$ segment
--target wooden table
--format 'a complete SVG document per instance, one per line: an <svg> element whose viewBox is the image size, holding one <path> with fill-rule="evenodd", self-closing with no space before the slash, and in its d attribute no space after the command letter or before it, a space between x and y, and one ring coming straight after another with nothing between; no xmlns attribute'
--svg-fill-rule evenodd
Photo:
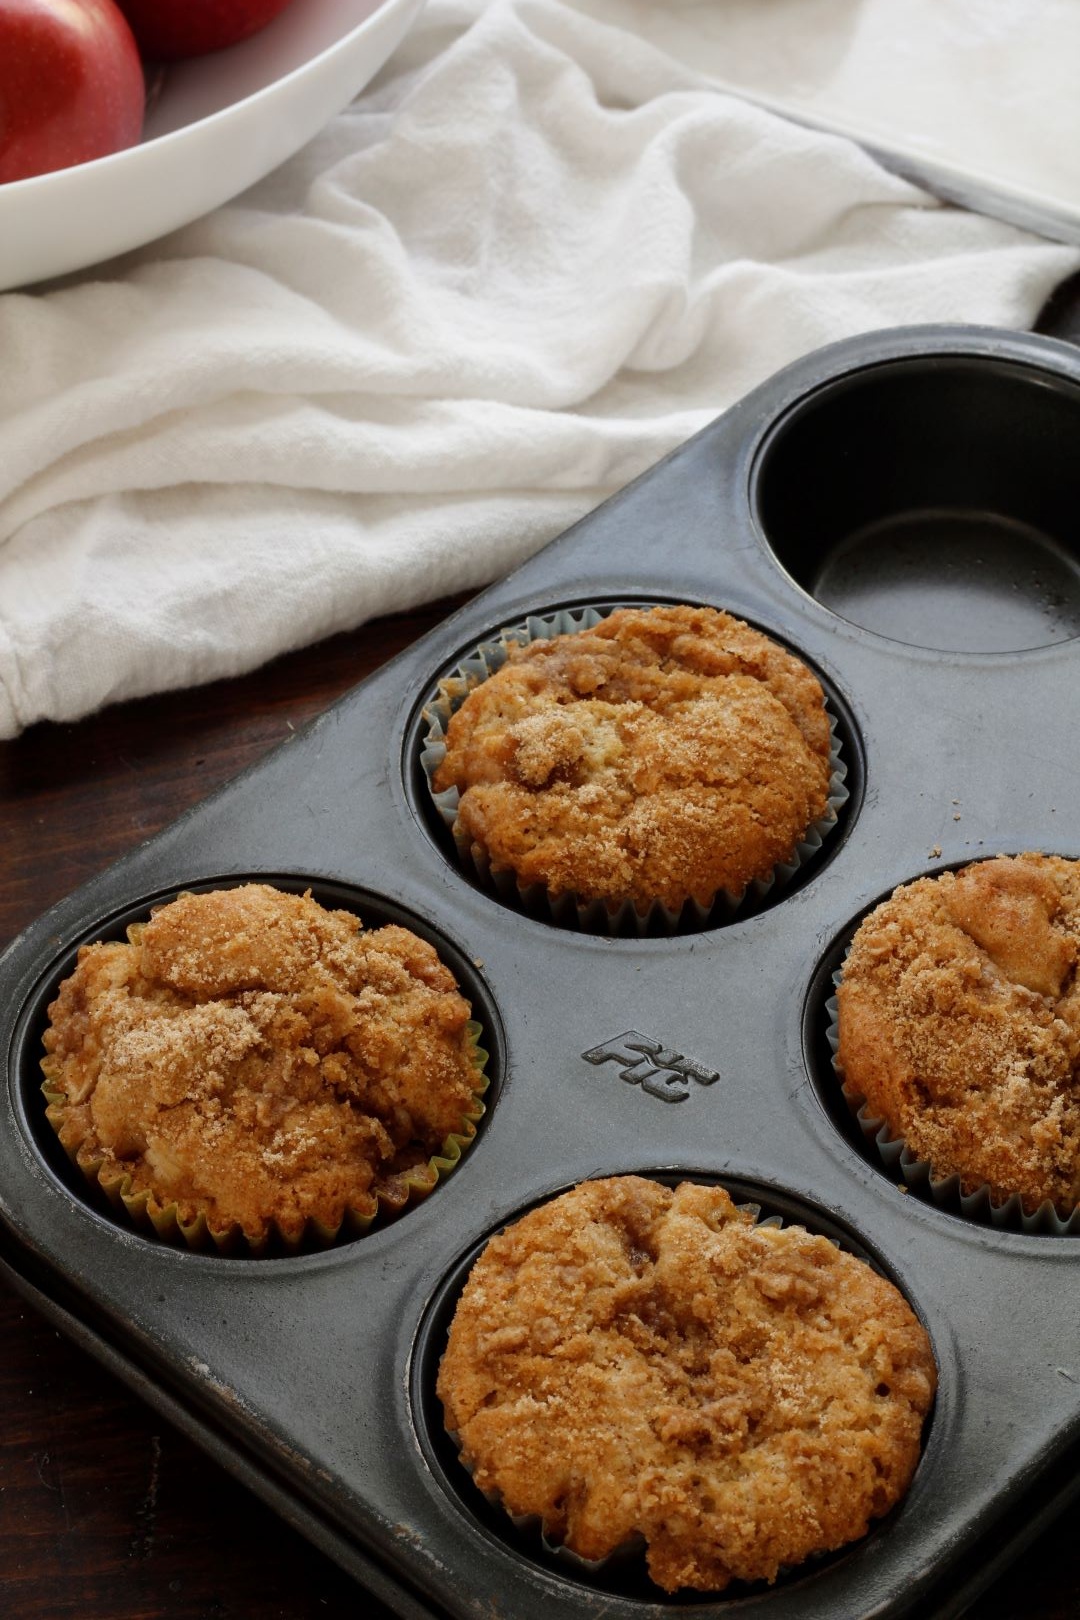
<svg viewBox="0 0 1080 1620"><path fill-rule="evenodd" d="M7 1620L354 1620L377 1611L355 1585L0 1283L0 1616ZM247 677L114 707L77 725L40 725L0 749L0 947L42 911L257 758L459 605L456 601L373 624L281 660ZM970 1611L971 1620L1075 1620L1080 1613L1079 1511L1072 1510L1038 1541ZM1042 329L1080 339L1079 281L1060 291L1043 316Z"/></svg>

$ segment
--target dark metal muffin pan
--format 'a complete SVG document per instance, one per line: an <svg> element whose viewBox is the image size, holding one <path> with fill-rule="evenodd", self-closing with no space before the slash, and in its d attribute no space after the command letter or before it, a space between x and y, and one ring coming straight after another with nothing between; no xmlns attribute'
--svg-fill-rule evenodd
<svg viewBox="0 0 1080 1620"><path fill-rule="evenodd" d="M1036 848L1080 858L1074 811L1080 671L1080 355L1053 340L960 327L876 333L821 352L785 371L346 697L288 744L42 917L0 958L0 1267L29 1298L353 1573L394 1613L417 1620L494 1616L658 1617L673 1608L783 1620L956 1614L1075 1491L1080 1433L1080 1239L999 1231L942 1211L897 1187L867 1155L832 1100L821 1054L823 972L859 915L901 881L981 856ZM441 1434L432 1383L452 1297L475 1246L520 1211L586 1177L623 1172L707 1178L842 1240L892 1276L926 1322L941 1380L923 1457L906 1500L860 1543L765 1586L667 1599L632 1569L581 1576L505 1525L472 1489ZM488 1113L461 1164L430 1198L395 1222L325 1253L259 1260L194 1255L139 1236L94 1202L42 1124L38 1064L44 1009L78 942L105 936L180 889L263 876L351 905L372 922L401 917L432 939L466 982L492 1054ZM763 907L719 926L668 938L610 939L555 926L500 902L461 873L427 805L416 745L418 717L439 673L497 628L562 604L617 600L683 600L725 607L794 648L823 675L841 716L851 798L819 857Z"/></svg>

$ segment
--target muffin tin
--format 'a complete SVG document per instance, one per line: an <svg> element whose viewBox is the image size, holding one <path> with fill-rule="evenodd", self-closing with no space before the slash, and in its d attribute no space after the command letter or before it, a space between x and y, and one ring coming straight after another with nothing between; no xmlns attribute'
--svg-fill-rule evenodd
<svg viewBox="0 0 1080 1620"><path fill-rule="evenodd" d="M785 371L358 688L283 747L37 921L0 959L0 1045L8 1070L0 1096L0 1265L19 1289L408 1620L499 1614L657 1619L672 1608L782 1620L955 1614L1075 1491L1080 1408L1080 1238L1000 1230L933 1206L871 1161L838 1093L825 1031L832 974L862 914L900 882L984 855L1035 848L1080 858L1072 816L1080 586L1080 355L1051 339L944 326L877 333L827 349ZM890 1275L925 1321L941 1380L921 1462L906 1500L862 1541L765 1586L667 1599L633 1563L586 1572L562 1561L483 1502L443 1435L433 1381L455 1295L481 1241L526 1208L586 1177L626 1172L721 1181L738 1198L826 1233ZM487 1117L455 1173L400 1220L326 1252L263 1260L194 1255L139 1236L92 1200L44 1121L38 1065L45 1010L79 943L112 934L176 891L255 878L303 888L374 923L400 920L434 942L472 1000L490 1055ZM469 880L431 803L418 757L425 702L471 646L531 615L586 603L666 600L723 606L793 648L820 674L839 724L851 795L823 848L785 887L732 918L669 937L608 937L534 917Z"/></svg>

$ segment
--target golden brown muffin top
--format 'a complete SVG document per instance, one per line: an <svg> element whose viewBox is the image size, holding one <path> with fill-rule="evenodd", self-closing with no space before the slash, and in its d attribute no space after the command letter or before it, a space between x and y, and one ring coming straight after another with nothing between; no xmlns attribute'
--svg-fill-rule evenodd
<svg viewBox="0 0 1080 1620"><path fill-rule="evenodd" d="M685 1183L675 1191L637 1176L587 1182L531 1212L490 1242L470 1274L454 1319L437 1383L448 1423L481 1490L498 1493L509 1513L539 1515L547 1533L588 1559L603 1558L636 1536L645 1538L650 1576L662 1588L720 1591L732 1580L774 1580L780 1568L858 1538L904 1494L919 1457L922 1424L933 1398L937 1374L926 1333L898 1291L867 1265L803 1228L759 1226L719 1188Z"/></svg>
<svg viewBox="0 0 1080 1620"><path fill-rule="evenodd" d="M78 965L50 1007L43 1066L50 1088L66 1095L48 1111L65 1145L85 1163L104 1158L104 1177L130 1172L133 1192L148 1190L162 1208L176 1201L185 1224L202 1212L219 1233L238 1223L251 1243L262 1240L271 1221L286 1235L298 1236L309 1217L333 1229L346 1209L373 1214L380 1182L440 1149L448 1133L460 1130L478 1080L466 1034L470 1008L431 946L400 926L364 932L355 913L325 910L311 898L251 884L221 891L183 895L131 930L131 941L92 944L79 951Z"/></svg>
<svg viewBox="0 0 1080 1620"><path fill-rule="evenodd" d="M460 796L457 833L501 869L511 869L523 884L543 883L553 896L566 892L615 904L630 898L643 910L654 900L676 909L691 897L708 906L722 888L737 892L790 857L806 831L827 810L830 734L820 683L805 665L770 639L722 611L686 606L618 610L592 628L510 648L508 662L476 687L449 721L446 756L433 777L436 792L457 786Z"/></svg>
<svg viewBox="0 0 1080 1620"><path fill-rule="evenodd" d="M859 928L845 962L839 992L839 1053L846 1082L940 1177L958 1173L968 1193L987 1183L996 1202L1018 1192L1030 1213L1048 1198L1065 1213L1080 1200L1080 998L1075 972L1080 934L1080 862L1030 853L989 860L900 887Z"/></svg>

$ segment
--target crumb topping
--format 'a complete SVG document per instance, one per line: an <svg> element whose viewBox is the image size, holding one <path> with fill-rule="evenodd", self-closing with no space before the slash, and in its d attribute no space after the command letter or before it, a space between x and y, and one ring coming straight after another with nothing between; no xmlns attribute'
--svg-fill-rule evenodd
<svg viewBox="0 0 1080 1620"><path fill-rule="evenodd" d="M1017 857L1000 857L900 887L861 924L846 960L839 992L839 1058L848 1085L941 1176L959 1174L966 1193L987 1183L996 1202L1018 1192L1029 1213L1048 1199L1066 1214L1080 1201L1080 989L1075 978L1080 929L1080 862L1031 852Z"/></svg>
<svg viewBox="0 0 1080 1620"><path fill-rule="evenodd" d="M553 893L645 906L655 900L675 909L690 897L708 905L722 888L737 892L790 856L803 835L828 807L830 734L820 683L800 660L739 620L713 609L674 606L617 610L593 628L511 648L507 663L475 687L448 723L446 756L434 775L434 789L459 788L459 833L526 884L540 881Z"/></svg>
<svg viewBox="0 0 1080 1620"><path fill-rule="evenodd" d="M130 1173L134 1192L147 1190L163 1208L175 1201L185 1223L202 1211L215 1231L239 1225L250 1241L260 1241L272 1221L285 1235L299 1235L309 1217L334 1229L347 1209L372 1215L379 1190L395 1175L439 1150L448 1134L461 1130L477 1081L468 1039L469 1006L432 947L400 926L364 932L354 913L325 910L311 898L255 884L209 893L183 895L131 929L129 940L85 946L50 1010L43 1069L52 1089L64 1094L48 1111L65 1145L84 1162L103 1159L105 1175Z"/></svg>
<svg viewBox="0 0 1080 1620"><path fill-rule="evenodd" d="M935 1391L936 1373L927 1335L900 1293L868 1265L803 1229L759 1226L719 1188L685 1183L675 1191L636 1176L587 1182L530 1213L491 1241L471 1271L453 1322L437 1385L447 1421L481 1490L497 1493L509 1513L539 1515L546 1533L588 1559L603 1558L634 1538L645 1538L650 1577L667 1592L686 1587L719 1592L734 1579L773 1581L781 1568L859 1537L904 1494L919 1457L922 1425Z"/></svg>

